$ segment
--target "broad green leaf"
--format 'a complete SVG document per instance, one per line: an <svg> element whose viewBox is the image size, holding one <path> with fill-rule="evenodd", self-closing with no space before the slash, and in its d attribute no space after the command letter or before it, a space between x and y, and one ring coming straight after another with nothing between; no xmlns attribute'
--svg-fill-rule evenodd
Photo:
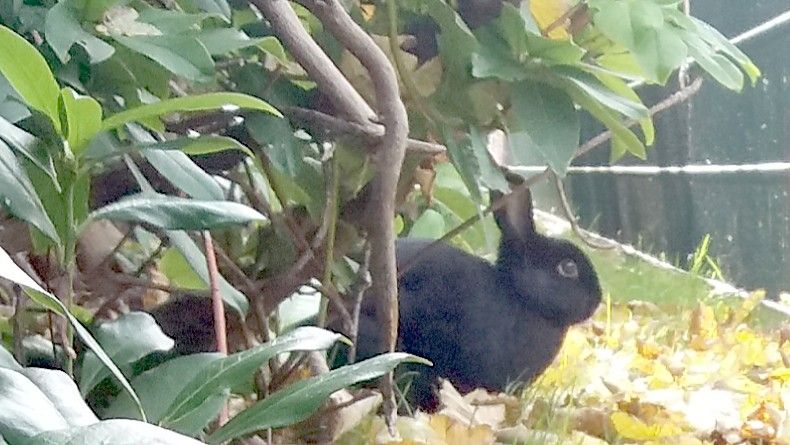
<svg viewBox="0 0 790 445"><path fill-rule="evenodd" d="M170 350L174 345L174 341L163 333L151 315L143 312L131 312L120 317L116 320L100 324L95 330L95 338L115 364L121 367L132 364L138 360L153 352ZM95 354L89 352L84 358L80 377L80 390L84 396L105 378L109 376L109 372L102 365Z"/></svg>
<svg viewBox="0 0 790 445"><path fill-rule="evenodd" d="M289 62L288 57L282 45L278 39L274 36L267 36L258 40L257 45L261 50L267 53L273 57L281 64L286 64Z"/></svg>
<svg viewBox="0 0 790 445"><path fill-rule="evenodd" d="M99 444L128 445L153 444L158 445L203 445L203 443L191 438L163 428L140 421L124 419L113 419L102 421L88 426L44 433L28 441L25 445L95 445Z"/></svg>
<svg viewBox="0 0 790 445"><path fill-rule="evenodd" d="M578 146L580 133L580 126L579 119L572 100L565 92L542 84L524 81L511 87L511 99L512 107L510 115L511 129L526 132L539 152L555 173L563 177L569 165ZM521 151L530 147L511 147L516 161L523 161L528 158Z"/></svg>
<svg viewBox="0 0 790 445"><path fill-rule="evenodd" d="M12 124L8 121L0 117L0 139L5 141L17 152L22 155L43 172L50 178L57 191L60 192L60 186L57 180L57 176L52 159L46 148L42 142L31 134Z"/></svg>
<svg viewBox="0 0 790 445"><path fill-rule="evenodd" d="M526 69L522 63L514 59L504 41L497 35L492 32L485 33L481 31L479 36L481 44L476 48L478 48L471 56L472 76L476 78L495 78L510 82L514 82L522 80L527 77Z"/></svg>
<svg viewBox="0 0 790 445"><path fill-rule="evenodd" d="M302 327L294 330L270 342L248 350L237 353L211 363L192 379L178 395L159 423L166 426L178 422L197 408L207 399L223 389L232 387L240 382L250 378L260 365L279 354L287 352L321 350L331 347L342 336L316 327Z"/></svg>
<svg viewBox="0 0 790 445"><path fill-rule="evenodd" d="M425 0L419 3L419 13L430 16L437 24L441 31L437 36L437 40L443 64L445 68L445 73L461 73L466 71L472 54L479 45L474 35L464 21L448 3L442 0Z"/></svg>
<svg viewBox="0 0 790 445"><path fill-rule="evenodd" d="M480 173L480 183L490 190L497 190L505 192L509 189L509 185L502 172L494 162L488 151L486 137L477 127L473 126L469 128L469 141L471 149L474 153Z"/></svg>
<svg viewBox="0 0 790 445"><path fill-rule="evenodd" d="M453 132L450 128L445 127L443 129L444 142L447 148L448 154L454 166L460 175L471 195L477 202L482 202L482 197L478 183L479 167L474 153L470 145L455 140L455 136Z"/></svg>
<svg viewBox="0 0 790 445"><path fill-rule="evenodd" d="M20 364L15 360L13 356L8 350L1 346L0 347L0 368L5 368L17 371L20 371L22 368Z"/></svg>
<svg viewBox="0 0 790 445"><path fill-rule="evenodd" d="M222 55L248 47L257 45L260 40L250 38L242 31L232 28L215 28L217 29L204 30L198 33L194 34L195 38L203 44L211 55L216 56Z"/></svg>
<svg viewBox="0 0 790 445"><path fill-rule="evenodd" d="M593 20L597 28L610 39L628 48L634 55L648 79L663 84L671 73L684 62L687 52L686 46L664 19L664 8L649 0L626 0L624 1L598 1L592 6L598 10L593 15Z"/></svg>
<svg viewBox="0 0 790 445"><path fill-rule="evenodd" d="M70 148L76 157L81 157L86 150L90 141L99 131L101 127L102 117L102 112L101 105L91 97L78 94L72 88L68 87L62 90L60 98L62 106L62 110L65 117L62 124Z"/></svg>
<svg viewBox="0 0 790 445"><path fill-rule="evenodd" d="M274 116L257 113L250 116L245 120L245 124L250 134L262 147L268 158L277 169L289 176L296 177L305 168L301 148L302 143L294 136L294 131L288 120L278 118Z"/></svg>
<svg viewBox="0 0 790 445"><path fill-rule="evenodd" d="M213 73L214 66L213 59L204 45L195 37L179 35L145 35L129 37L115 34L111 36L120 44L153 60L174 74L196 82L206 82L210 80Z"/></svg>
<svg viewBox="0 0 790 445"><path fill-rule="evenodd" d="M59 88L50 69L42 55L33 46L20 36L4 26L0 25L0 48L4 48L0 53L0 72L24 101L29 106L44 113L52 122L56 130L60 133L60 125L58 107Z"/></svg>
<svg viewBox="0 0 790 445"><path fill-rule="evenodd" d="M716 54L712 48L696 35L690 32L682 30L677 31L688 47L689 55L707 72L717 81L729 89L736 91L742 90L744 78L742 72L727 58L720 54Z"/></svg>
<svg viewBox="0 0 790 445"><path fill-rule="evenodd" d="M175 248L171 247L166 249L158 262L158 268L168 279L172 285L187 289L208 289L208 284L194 270L190 264L182 254ZM199 250L195 252L199 254L198 261L205 263L205 258ZM173 232L177 234L182 232Z"/></svg>
<svg viewBox="0 0 790 445"><path fill-rule="evenodd" d="M687 18L696 25L696 29L700 37L715 49L720 51L740 64L741 67L750 79L753 85L761 74L759 68L738 48L717 30L708 24L694 17ZM677 12L672 11L673 15L677 16L682 15L679 11Z"/></svg>
<svg viewBox="0 0 790 445"><path fill-rule="evenodd" d="M638 104L642 104L641 99L631 87L624 81L618 77L603 70L596 70L592 72L600 82L607 88L613 92L626 99ZM652 117L648 115L647 117L638 120L644 136L645 145L650 146L654 143L655 137L655 130ZM646 106L645 111L647 112Z"/></svg>
<svg viewBox="0 0 790 445"><path fill-rule="evenodd" d="M415 221L409 231L409 237L425 238L432 239L439 239L445 234L447 230L444 223L444 219L440 213L433 209L428 208Z"/></svg>
<svg viewBox="0 0 790 445"><path fill-rule="evenodd" d="M100 421L84 401L74 381L66 374L59 370L36 368L26 368L20 372L37 386L52 403L70 426L86 426Z"/></svg>
<svg viewBox="0 0 790 445"><path fill-rule="evenodd" d="M635 134L629 129L608 109L603 106L597 101L589 96L582 90L570 91L574 101L587 111L595 118L604 124L613 134L612 158L616 160L615 155L621 152L629 152L643 160L646 156L646 151L644 146Z"/></svg>
<svg viewBox="0 0 790 445"><path fill-rule="evenodd" d="M198 8L206 12L211 13L215 13L224 17L226 21L230 22L232 16L232 12L227 0L192 0L191 4L192 3Z"/></svg>
<svg viewBox="0 0 790 445"><path fill-rule="evenodd" d="M11 444L30 443L30 439L41 432L67 428L70 426L51 401L29 379L19 372L4 368L0 368L0 435Z"/></svg>
<svg viewBox="0 0 790 445"><path fill-rule="evenodd" d="M184 231L167 231L166 235L170 244L178 250L194 273L196 273L204 285L199 288L207 289L210 281L205 255L193 240ZM246 296L235 288L220 274L219 285L223 301L244 318L248 310L248 301Z"/></svg>
<svg viewBox="0 0 790 445"><path fill-rule="evenodd" d="M18 162L13 152L5 143L0 140L0 208L5 208L14 216L34 226L55 243L60 243L60 238L39 197L36 190L24 170Z"/></svg>
<svg viewBox="0 0 790 445"><path fill-rule="evenodd" d="M409 362L414 363L431 364L427 360L405 353L388 353L351 365L342 367L321 375L293 383L288 387L265 398L240 413L208 437L208 444L218 444L234 438L238 438L259 430L280 427L293 424L305 419L319 408L330 395L339 390L358 383L379 377L391 371L399 364Z"/></svg>
<svg viewBox="0 0 790 445"><path fill-rule="evenodd" d="M201 353L179 357L169 360L154 368L146 371L131 380L131 384L140 398L143 407L151 423L158 423L176 397L197 374L214 362L223 358L221 353ZM106 418L121 417L132 418L138 415L133 400L124 392L118 396L102 414Z"/></svg>
<svg viewBox="0 0 790 445"><path fill-rule="evenodd" d="M108 219L150 224L155 227L170 230L205 230L239 224L244 224L254 221L262 221L266 219L262 214L247 206L239 203L227 201L204 201L163 195L149 194L140 194L119 201L94 211L89 215L89 219Z"/></svg>
<svg viewBox="0 0 790 445"><path fill-rule="evenodd" d="M650 116L647 109L640 101L634 101L632 95L625 97L612 90L605 85L594 76L578 69L566 67L554 68L554 72L560 76L562 80L572 83L574 87L580 89L602 105L626 116L635 119L643 119Z"/></svg>
<svg viewBox="0 0 790 445"><path fill-rule="evenodd" d="M7 253L0 246L0 277L7 279L24 287L29 297L35 302L59 315L66 317L79 337L89 349L93 351L108 368L134 400L141 414L142 408L137 396L122 373L102 349L92 336L55 296L47 292L42 288L20 268L15 264Z"/></svg>
<svg viewBox="0 0 790 445"><path fill-rule="evenodd" d="M54 4L47 13L44 28L44 32L47 42L62 63L66 64L70 59L69 51L74 44L79 44L84 48L92 64L97 64L110 58L114 53L114 47L90 33L84 30L80 23L79 12L76 11L77 2L72 0L63 0Z"/></svg>
<svg viewBox="0 0 790 445"><path fill-rule="evenodd" d="M195 199L214 201L222 201L226 198L223 190L212 176L207 173L185 154L179 151L145 150L141 152L154 168L173 185Z"/></svg>
<svg viewBox="0 0 790 445"><path fill-rule="evenodd" d="M186 13L179 11L170 10L155 8L148 8L140 11L137 20L141 22L152 24L159 30L166 34L184 33L193 30L205 20L214 17L226 20L223 15L215 13Z"/></svg>
<svg viewBox="0 0 790 445"><path fill-rule="evenodd" d="M159 117L176 112L199 111L211 110L226 107L233 107L257 110L280 116L280 112L267 103L255 97L239 93L207 93L207 94L188 96L166 100L148 105L144 105L118 113L108 118L103 122L102 129L111 129L116 128L126 123L136 121L142 121L150 118Z"/></svg>

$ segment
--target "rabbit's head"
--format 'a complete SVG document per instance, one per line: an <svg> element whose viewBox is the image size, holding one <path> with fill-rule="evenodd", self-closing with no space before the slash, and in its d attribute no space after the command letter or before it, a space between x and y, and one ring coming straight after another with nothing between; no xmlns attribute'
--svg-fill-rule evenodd
<svg viewBox="0 0 790 445"><path fill-rule="evenodd" d="M546 237L536 232L533 217L531 196L528 190L511 193L504 206L494 212L494 216L502 233L497 264L501 279L508 281L515 298L529 310L538 314L562 328L585 320L591 316L601 301L601 291L598 279L591 262L580 249L568 241Z"/></svg>

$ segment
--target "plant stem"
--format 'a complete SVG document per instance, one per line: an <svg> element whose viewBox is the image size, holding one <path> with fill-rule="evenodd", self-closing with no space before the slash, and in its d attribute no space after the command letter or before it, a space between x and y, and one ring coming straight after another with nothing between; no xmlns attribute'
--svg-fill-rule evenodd
<svg viewBox="0 0 790 445"><path fill-rule="evenodd" d="M332 280L332 267L334 260L334 245L335 241L338 212L338 204L339 184L340 168L337 156L333 153L331 158L328 162L330 176L329 180L325 216L329 218L328 228L328 232L325 239L324 264L324 270L322 280L323 286L333 289ZM318 321L318 326L322 327L326 325L329 298L322 293Z"/></svg>

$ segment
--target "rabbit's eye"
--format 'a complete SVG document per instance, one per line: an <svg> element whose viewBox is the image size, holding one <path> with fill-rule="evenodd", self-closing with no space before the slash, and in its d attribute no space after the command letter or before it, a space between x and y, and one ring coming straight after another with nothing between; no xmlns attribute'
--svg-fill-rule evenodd
<svg viewBox="0 0 790 445"><path fill-rule="evenodd" d="M556 269L559 274L563 277L571 279L577 279L579 274L577 263L571 259L565 259L558 263Z"/></svg>

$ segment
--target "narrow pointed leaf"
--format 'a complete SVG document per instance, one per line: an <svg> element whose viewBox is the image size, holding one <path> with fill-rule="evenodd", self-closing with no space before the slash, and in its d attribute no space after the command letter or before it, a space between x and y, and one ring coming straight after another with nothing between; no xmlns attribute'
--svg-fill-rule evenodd
<svg viewBox="0 0 790 445"><path fill-rule="evenodd" d="M118 220L142 223L146 223L159 228L170 230L203 230L222 227L237 224L244 224L254 221L262 221L266 219L263 215L251 208L242 204L228 201L202 201L162 195L140 194L133 197L124 199L92 212L89 216L89 220L102 219Z"/></svg>
<svg viewBox="0 0 790 445"><path fill-rule="evenodd" d="M257 110L280 116L282 115L275 108L266 102L249 95L238 93L209 93L205 94L189 96L166 100L148 105L144 105L118 113L106 119L101 127L106 130L118 127L126 123L136 121L143 123L147 119L163 116L175 112L198 111L213 110L228 106Z"/></svg>
<svg viewBox="0 0 790 445"><path fill-rule="evenodd" d="M42 288L18 266L14 263L9 255L0 246L0 276L24 287L28 296L34 301L44 307L58 314L67 318L77 334L87 347L95 353L121 384L124 389L130 394L143 418L145 418L139 399L123 374L107 355L88 331L66 308L55 296L47 292Z"/></svg>
<svg viewBox="0 0 790 445"><path fill-rule="evenodd" d="M379 377L391 371L398 365L406 362L430 364L427 360L405 353L388 353L355 364L342 367L321 375L294 383L288 387L263 399L237 415L208 438L208 443L216 444L260 430L285 426L296 423L308 417L333 393L354 384Z"/></svg>
<svg viewBox="0 0 790 445"><path fill-rule="evenodd" d="M0 208L4 208L18 218L31 224L56 243L61 242L54 225L47 214L45 208L27 174L17 160L13 151L0 139Z"/></svg>
<svg viewBox="0 0 790 445"><path fill-rule="evenodd" d="M299 351L322 350L330 347L342 336L316 327L303 327L295 330L266 344L234 354L212 363L191 380L188 384L175 399L159 423L165 426L179 422L200 406L206 399L215 395L219 391L234 386L240 382L250 378L258 367L271 358L284 352Z"/></svg>

